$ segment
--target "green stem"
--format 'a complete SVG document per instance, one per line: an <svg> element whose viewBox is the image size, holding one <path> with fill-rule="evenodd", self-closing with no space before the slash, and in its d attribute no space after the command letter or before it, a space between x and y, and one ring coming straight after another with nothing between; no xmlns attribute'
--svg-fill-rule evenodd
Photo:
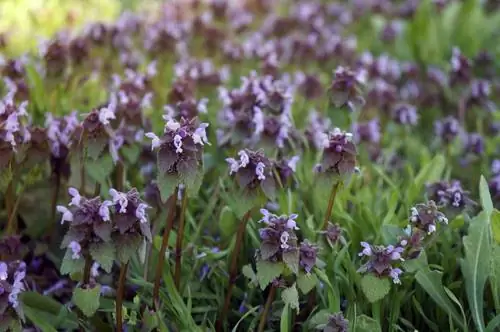
<svg viewBox="0 0 500 332"><path fill-rule="evenodd" d="M373 318L378 322L380 327L382 328L381 319L382 318L381 313L381 302L380 300L372 304L372 318Z"/></svg>
<svg viewBox="0 0 500 332"><path fill-rule="evenodd" d="M116 318L117 330L118 332L122 332L123 330L123 320L122 316L123 308L123 304L124 290L126 281L126 277L128 266L128 262L121 266L119 279L116 297Z"/></svg>
<svg viewBox="0 0 500 332"><path fill-rule="evenodd" d="M248 210L245 214L240 222L236 237L235 247L232 253L231 262L230 268L229 283L224 303L223 309L221 313L220 317L217 323L216 331L221 331L229 309L231 300L232 292L237 277L238 271L238 259L242 246L247 223L250 218L252 210Z"/></svg>
<svg viewBox="0 0 500 332"><path fill-rule="evenodd" d="M328 204L322 228L323 231L327 229L329 221L330 221L333 208L337 193L339 189L342 182L338 181L335 185L333 185L330 195Z"/></svg>
<svg viewBox="0 0 500 332"><path fill-rule="evenodd" d="M181 273L182 255L182 247L184 235L185 223L185 219L187 204L187 188L185 187L183 191L182 204L181 208L181 212L179 220L179 227L176 239L176 244L175 269L174 280L176 288L179 289Z"/></svg>
<svg viewBox="0 0 500 332"><path fill-rule="evenodd" d="M263 311L262 314L258 328L258 332L263 332L265 328L267 320L267 317L269 312L276 293L276 287L273 285L271 285L270 291L268 295L266 303Z"/></svg>
<svg viewBox="0 0 500 332"><path fill-rule="evenodd" d="M14 205L11 209L6 230L8 235L13 235L17 233L17 211L20 203L21 197L20 193L15 201Z"/></svg>
<svg viewBox="0 0 500 332"><path fill-rule="evenodd" d="M83 283L84 285L88 285L90 282L90 277L92 265L92 259L90 253L87 253L85 256L85 264L83 276Z"/></svg>
<svg viewBox="0 0 500 332"><path fill-rule="evenodd" d="M116 170L115 177L116 175L115 182L115 189L120 192L122 192L124 188L124 183L125 169L122 161L118 161L117 165L116 166Z"/></svg>
<svg viewBox="0 0 500 332"><path fill-rule="evenodd" d="M156 269L153 291L153 303L158 311L159 309L159 292L160 282L162 278L164 264L165 258L165 254L168 243L169 236L174 223L177 201L178 187L176 187L173 193L169 199L170 203L170 210L166 222L166 226L163 233L161 247L159 252L158 263Z"/></svg>
<svg viewBox="0 0 500 332"><path fill-rule="evenodd" d="M60 178L60 174L55 174L55 184L52 196L51 207L51 220L55 222L54 223L55 225L56 214L56 210L57 202L60 190L61 179Z"/></svg>

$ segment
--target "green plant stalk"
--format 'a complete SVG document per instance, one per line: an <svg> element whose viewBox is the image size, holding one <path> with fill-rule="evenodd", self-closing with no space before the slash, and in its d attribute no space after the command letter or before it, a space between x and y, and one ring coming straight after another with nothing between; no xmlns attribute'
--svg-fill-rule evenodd
<svg viewBox="0 0 500 332"><path fill-rule="evenodd" d="M55 224L56 214L57 200L59 195L61 182L60 175L58 172L55 176L55 184L52 196L51 205L51 220L54 221L54 222L53 226Z"/></svg>
<svg viewBox="0 0 500 332"><path fill-rule="evenodd" d="M128 266L128 262L126 263L121 265L119 278L117 291L116 298L116 317L117 331L122 332L123 330L123 319L122 315L123 311L123 303L124 291Z"/></svg>
<svg viewBox="0 0 500 332"><path fill-rule="evenodd" d="M372 304L372 318L373 318L378 322L380 327L382 328L381 315L381 300L378 301Z"/></svg>
<svg viewBox="0 0 500 332"><path fill-rule="evenodd" d="M266 301L266 303L264 309L261 316L258 328L258 332L263 332L265 328L268 314L270 310L273 301L276 293L276 287L272 284Z"/></svg>
<svg viewBox="0 0 500 332"><path fill-rule="evenodd" d="M123 162L121 160L117 162L115 170L115 189L120 192L124 191L124 187L123 183L124 183L125 170Z"/></svg>
<svg viewBox="0 0 500 332"><path fill-rule="evenodd" d="M185 219L187 204L187 188L185 187L183 191L182 203L181 208L181 213L179 219L179 227L176 239L175 263L175 269L174 280L176 288L179 289L180 283L181 273L182 267L181 269L182 259L182 248L184 235L185 223Z"/></svg>
<svg viewBox="0 0 500 332"><path fill-rule="evenodd" d="M13 235L17 233L17 211L20 203L21 197L19 194L10 212L7 226L6 231L8 235Z"/></svg>
<svg viewBox="0 0 500 332"><path fill-rule="evenodd" d="M238 258L240 254L247 223L250 218L251 214L251 209L247 211L240 222L236 237L235 247L232 253L231 260L228 289L226 295L223 308L221 314L217 323L216 331L222 331L222 327L226 318L229 308L231 300L232 293L236 280L238 272Z"/></svg>
<svg viewBox="0 0 500 332"><path fill-rule="evenodd" d="M333 185L330 195L326 212L321 230L326 230L328 226L328 222L330 221L334 204L338 191L342 182L338 181L335 185Z"/></svg>
<svg viewBox="0 0 500 332"><path fill-rule="evenodd" d="M169 214L168 214L166 222L166 226L163 233L161 247L159 253L155 276L153 291L153 303L157 311L159 308L159 292L160 282L162 277L164 264L165 260L165 254L168 243L168 240L174 221L177 202L178 187L176 187L174 191L169 200L171 201Z"/></svg>
<svg viewBox="0 0 500 332"><path fill-rule="evenodd" d="M85 256L85 263L83 275L83 279L82 280L84 285L88 285L90 283L90 279L92 264L92 259L90 253L87 252Z"/></svg>

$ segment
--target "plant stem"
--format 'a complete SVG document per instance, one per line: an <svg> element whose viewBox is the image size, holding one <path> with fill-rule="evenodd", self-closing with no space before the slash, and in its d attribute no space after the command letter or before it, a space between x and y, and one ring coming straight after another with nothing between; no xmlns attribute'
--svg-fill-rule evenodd
<svg viewBox="0 0 500 332"><path fill-rule="evenodd" d="M94 192L94 196L97 197L95 196L100 196L101 188L101 184L98 182L97 181L95 187Z"/></svg>
<svg viewBox="0 0 500 332"><path fill-rule="evenodd" d="M266 325L267 317L269 311L272 303L274 299L276 291L276 287L273 285L271 285L271 288L269 293L267 299L260 321L258 329L258 332L263 332Z"/></svg>
<svg viewBox="0 0 500 332"><path fill-rule="evenodd" d="M55 221L56 215L56 210L57 202L60 190L60 186L61 178L60 180L60 175L59 173L55 175L55 185L52 197L51 210L51 220Z"/></svg>
<svg viewBox="0 0 500 332"><path fill-rule="evenodd" d="M17 197L14 205L11 209L10 214L8 221L8 223L6 229L6 233L9 235L13 235L17 233L17 211L20 203L21 197L21 195L17 195L19 196Z"/></svg>
<svg viewBox="0 0 500 332"><path fill-rule="evenodd" d="M222 331L222 327L228 313L230 305L232 293L237 276L238 272L238 258L240 254L247 223L250 218L251 214L251 209L245 213L245 214L240 222L236 237L235 247L232 253L230 269L229 283L224 303L223 309L221 312L220 318L217 322L217 326L216 331Z"/></svg>
<svg viewBox="0 0 500 332"><path fill-rule="evenodd" d="M176 252L175 261L176 259L174 280L176 288L179 289L180 281L181 270L182 254L182 248L184 233L185 223L185 219L187 204L187 192L185 187L183 192L181 212L179 220L179 227L176 239Z"/></svg>
<svg viewBox="0 0 500 332"><path fill-rule="evenodd" d="M334 204L336 196L341 184L341 181L338 181L332 188L325 216L322 228L322 230L326 230L328 226L328 223L330 220Z"/></svg>
<svg viewBox="0 0 500 332"><path fill-rule="evenodd" d="M120 192L124 191L123 190L123 187L125 171L122 161L118 161L116 165L116 172L115 177L116 175L115 182L115 189Z"/></svg>
<svg viewBox="0 0 500 332"><path fill-rule="evenodd" d="M153 303L158 311L159 299L159 291L160 283L162 276L165 258L165 254L168 243L168 240L174 221L177 202L178 187L176 187L173 193L169 199L171 201L169 214L168 214L166 222L166 226L163 234L161 247L159 252L158 263L156 267L156 271L154 283L153 294Z"/></svg>
<svg viewBox="0 0 500 332"><path fill-rule="evenodd" d="M84 285L88 285L90 282L90 278L92 263L92 259L90 253L87 253L85 256L85 264L83 276L83 283Z"/></svg>
<svg viewBox="0 0 500 332"><path fill-rule="evenodd" d="M123 330L123 317L122 319L123 303L124 291L128 266L128 262L126 263L121 265L120 273L119 277L118 286L116 297L116 318L117 330L118 332L122 332Z"/></svg>

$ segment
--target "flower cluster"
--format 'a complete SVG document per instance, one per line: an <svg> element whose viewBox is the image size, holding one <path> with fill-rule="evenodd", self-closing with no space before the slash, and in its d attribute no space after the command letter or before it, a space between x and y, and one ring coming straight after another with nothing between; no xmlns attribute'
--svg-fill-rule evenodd
<svg viewBox="0 0 500 332"><path fill-rule="evenodd" d="M296 221L298 217L296 214L279 216L271 213L265 209L260 209L263 217L260 221L266 225L259 230L261 240L261 244L257 254L258 259L273 262L284 262L294 273L298 273L297 266L300 266L306 273L310 273L316 264L316 259L318 250L317 246L313 245L306 240L299 243L296 233L298 229Z"/></svg>
<svg viewBox="0 0 500 332"><path fill-rule="evenodd" d="M360 242L363 249L359 254L359 256L368 257L369 261L362 266L358 271L362 273L373 273L378 277L388 277L392 278L393 282L397 284L401 283L399 277L403 271L398 267L401 261L403 261L402 253L404 252L404 247L400 245L396 246L391 245L385 246L370 245L366 242Z"/></svg>
<svg viewBox="0 0 500 332"><path fill-rule="evenodd" d="M178 122L171 118L165 117L166 123L162 138L151 132L144 135L152 140L152 149L158 149L158 167L161 174L177 175L185 178L192 177L195 172L201 168L203 147L205 144L209 144L206 131L208 124L204 123L198 124L197 117L187 120L183 118Z"/></svg>
<svg viewBox="0 0 500 332"><path fill-rule="evenodd" d="M341 177L350 175L356 171L356 159L357 153L356 146L353 141L351 133L343 132L340 129L336 128L331 132L323 135L323 146L324 148L321 163L316 166L316 170L317 172Z"/></svg>
<svg viewBox="0 0 500 332"><path fill-rule="evenodd" d="M0 161L1 165L5 165L9 160L11 155L16 152L19 145L29 142L31 138L31 134L27 126L27 122L28 114L26 109L28 102L24 101L18 105L14 99L15 90L11 90L7 94L0 102L0 140L1 150L4 152Z"/></svg>
<svg viewBox="0 0 500 332"><path fill-rule="evenodd" d="M21 316L21 309L18 298L19 294L25 290L26 264L24 261L14 261L8 262L0 261L0 316L4 321L4 317L8 317L12 319Z"/></svg>
<svg viewBox="0 0 500 332"><path fill-rule="evenodd" d="M265 195L269 198L273 198L276 190L276 184L275 177L273 173L273 163L266 157L262 151L254 151L245 149L238 152L239 160L232 158L227 158L226 161L229 166L229 174L235 178L240 189L251 195L260 188Z"/></svg>
<svg viewBox="0 0 500 332"><path fill-rule="evenodd" d="M348 320L345 319L342 312L340 312L333 314L329 315L327 324L323 324L316 327L316 328L321 330L324 332L347 332L348 330Z"/></svg>
<svg viewBox="0 0 500 332"><path fill-rule="evenodd" d="M463 209L474 204L474 203L469 197L469 192L464 190L463 189L459 181L456 180L449 182L440 181L429 185L427 187L429 198L437 204L441 206L445 206L457 209Z"/></svg>
<svg viewBox="0 0 500 332"><path fill-rule="evenodd" d="M61 223L69 222L69 227L60 247L67 248L66 257L70 257L74 260L82 260L90 255L98 262L102 260L100 248L110 245L120 247L120 250L131 250L130 246L138 246L144 238L151 241L151 232L147 214L148 205L142 202L136 189L132 189L128 193L119 192L111 188L109 192L111 199L102 201L100 197L90 198L83 197L75 188L69 188L68 192L72 198L67 207L58 205L57 209L62 215ZM108 273L112 266L107 266Z"/></svg>
<svg viewBox="0 0 500 332"><path fill-rule="evenodd" d="M329 89L331 96L331 100L336 107L347 106L352 112L358 109L366 103L363 98L361 89L366 82L366 70L352 71L351 69L343 67L338 67L334 72L334 78Z"/></svg>
<svg viewBox="0 0 500 332"><path fill-rule="evenodd" d="M229 91L224 88L219 88L219 98L224 105L219 114L219 120L220 128L217 133L218 145L235 144L249 144L254 146L260 143L280 148L284 148L288 140L292 138L291 106L293 99L293 92L290 85L281 80L275 80L270 76L260 77L253 71L249 77L242 77L242 83L239 89Z"/></svg>
<svg viewBox="0 0 500 332"><path fill-rule="evenodd" d="M436 231L436 227L437 223L442 223L447 224L448 220L443 213L438 210L438 207L435 202L432 200L425 204L418 204L411 209L411 215L409 219L410 222L414 227L424 231L430 234Z"/></svg>

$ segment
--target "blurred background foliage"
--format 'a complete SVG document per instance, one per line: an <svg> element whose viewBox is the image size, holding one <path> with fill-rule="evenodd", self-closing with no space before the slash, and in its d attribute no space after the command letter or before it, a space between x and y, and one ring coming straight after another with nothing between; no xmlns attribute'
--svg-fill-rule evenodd
<svg viewBox="0 0 500 332"><path fill-rule="evenodd" d="M38 44L38 39L50 37L62 29L74 30L82 28L87 22L98 21L111 22L117 18L119 14L125 10L148 10L158 5L159 1L148 0L35 0L0 0L0 32L8 41L5 52L8 55L19 55L29 50L34 50Z"/></svg>

